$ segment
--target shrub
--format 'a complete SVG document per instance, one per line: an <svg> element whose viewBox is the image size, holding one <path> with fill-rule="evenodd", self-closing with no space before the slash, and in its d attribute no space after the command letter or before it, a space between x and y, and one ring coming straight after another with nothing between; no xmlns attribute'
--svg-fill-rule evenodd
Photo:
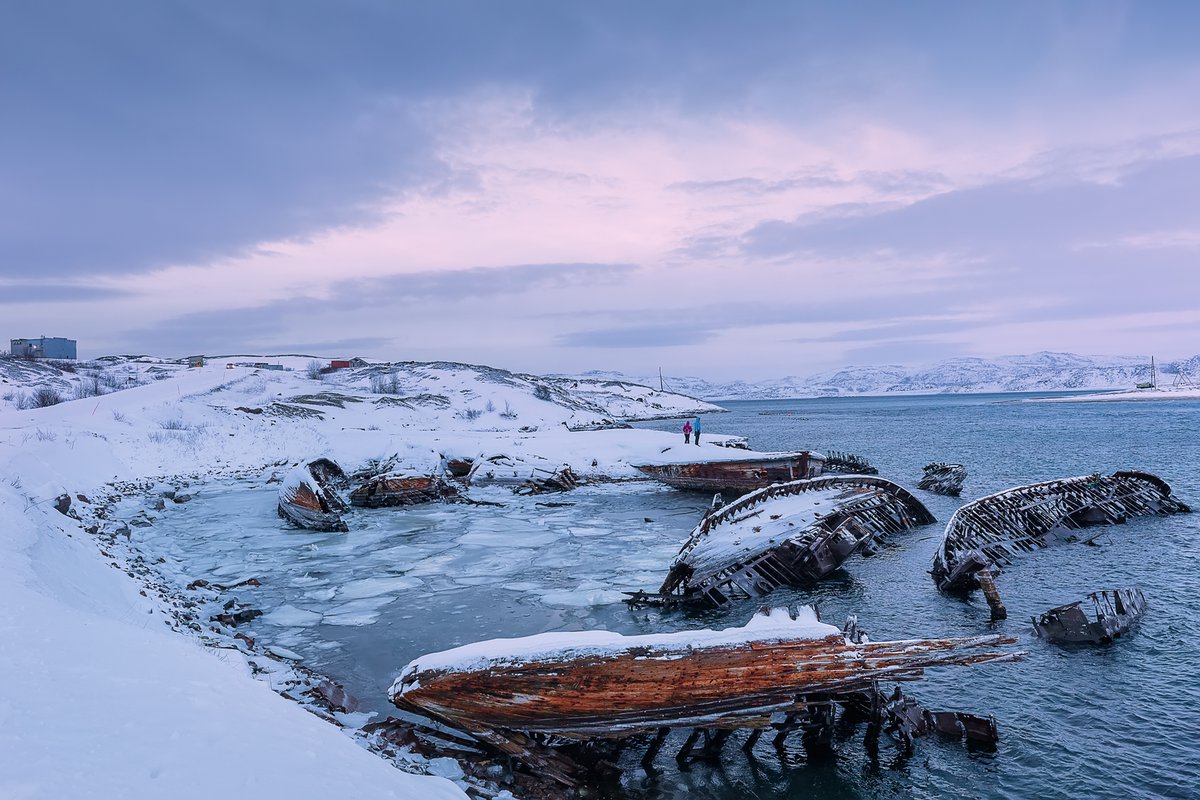
<svg viewBox="0 0 1200 800"><path fill-rule="evenodd" d="M401 391L398 379L394 373L388 376L378 375L372 376L371 383L371 392L376 394L399 395Z"/></svg>
<svg viewBox="0 0 1200 800"><path fill-rule="evenodd" d="M113 410L111 413L114 421L121 422L126 422L126 416L119 411Z"/></svg>
<svg viewBox="0 0 1200 800"><path fill-rule="evenodd" d="M166 420L160 423L160 427L166 430L189 430L189 426L185 424L182 420L173 418L173 419Z"/></svg>
<svg viewBox="0 0 1200 800"><path fill-rule="evenodd" d="M505 405L505 410L499 414L501 417L507 419L517 419L518 416L516 411L515 411L506 400Z"/></svg>
<svg viewBox="0 0 1200 800"><path fill-rule="evenodd" d="M50 407L61 403L63 399L56 390L48 387L42 387L35 390L31 396L31 400L33 407L38 408Z"/></svg>
<svg viewBox="0 0 1200 800"><path fill-rule="evenodd" d="M475 420L482 416L483 412L481 409L471 408L466 408L458 413L458 417L468 420Z"/></svg>
<svg viewBox="0 0 1200 800"><path fill-rule="evenodd" d="M309 361L305 369L306 376L310 379L320 381L324 379L323 364L316 359Z"/></svg>
<svg viewBox="0 0 1200 800"><path fill-rule="evenodd" d="M493 413L496 409L495 405L493 401L489 399L485 407L485 411L488 413Z"/></svg>

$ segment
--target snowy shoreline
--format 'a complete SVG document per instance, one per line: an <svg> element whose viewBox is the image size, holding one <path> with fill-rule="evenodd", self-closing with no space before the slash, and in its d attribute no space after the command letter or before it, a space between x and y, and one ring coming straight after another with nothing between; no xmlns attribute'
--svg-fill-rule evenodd
<svg viewBox="0 0 1200 800"><path fill-rule="evenodd" d="M388 461L400 468L425 473L446 456L506 452L570 465L590 479L637 478L633 465L671 457L680 437L658 431L618 429L570 433L571 425L603 426L609 410L554 386L548 395L523 376L484 374L449 364L392 371L400 385L371 392L383 368L316 381L303 375L304 364L287 364L293 371L262 370L212 363L198 370L155 364L163 378L124 390L42 408L0 412L0 525L0 624L5 644L0 676L19 689L0 709L5 726L0 745L15 764L0 777L0 796L28 797L207 797L214 770L224 785L266 788L273 795L309 796L353 788L362 797L462 798L462 789L445 779L405 773L362 745L371 743L328 723L339 715L302 696L322 677L227 635L210 631L205 607L226 597L211 585L180 591L155 564L156 554L141 551L111 509L132 494L152 503L164 482L180 486L256 476L325 454L351 466ZM713 407L676 395L653 393L662 417L689 416ZM730 458L747 454L707 443L694 457ZM79 520L55 509L55 499L66 494ZM58 757L77 753L69 772L56 768ZM443 763L431 770L458 778L463 772ZM429 765L401 757L408 769L429 770ZM634 396L627 410L649 411Z"/></svg>

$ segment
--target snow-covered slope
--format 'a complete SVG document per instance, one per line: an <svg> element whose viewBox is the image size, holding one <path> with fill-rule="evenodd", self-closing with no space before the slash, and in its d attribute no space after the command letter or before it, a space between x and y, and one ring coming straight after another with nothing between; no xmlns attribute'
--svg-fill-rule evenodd
<svg viewBox="0 0 1200 800"><path fill-rule="evenodd" d="M0 798L201 798L228 791L263 797L319 797L352 792L356 797L434 799L465 796L450 781L404 773L358 745L341 730L271 692L289 687L276 678L268 642L240 643L174 616L188 579L143 551L109 498L137 503L145 525L174 511L153 488L166 477L203 493L206 481L251 475L266 477L319 456L329 456L351 470L373 463L427 474L450 458L500 454L570 466L579 476L635 477L634 464L671 458L684 444L674 433L631 429L585 430L634 413L690 414L712 408L688 398L632 386L580 387L490 368L448 363L377 364L308 377L308 357L264 358L285 370L230 366L258 358L215 359L199 369L157 360L102 361L96 370L134 377L126 389L24 410L11 401L0 409L0 683L9 688L0 704ZM26 362L5 370L6 392L27 393L56 380L65 395L76 373ZM706 443L685 449L691 458L736 458L747 453ZM67 495L79 519L54 509L60 495ZM434 769L414 759L414 769Z"/></svg>
<svg viewBox="0 0 1200 800"><path fill-rule="evenodd" d="M671 376L666 379L667 388L687 395L715 400L730 399L772 399L862 395L1051 391L1124 389L1150 379L1149 359L1143 357L1085 356L1063 353L1040 352L1035 354L992 358L954 358L927 367L911 368L897 365L877 366L851 366L806 377L791 376L753 383L742 381L719 383L700 378ZM1189 359L1159 364L1159 383L1169 385L1181 371L1200 382L1200 355ZM630 381L658 385L657 377L630 378L615 372L591 371L577 376L591 380Z"/></svg>

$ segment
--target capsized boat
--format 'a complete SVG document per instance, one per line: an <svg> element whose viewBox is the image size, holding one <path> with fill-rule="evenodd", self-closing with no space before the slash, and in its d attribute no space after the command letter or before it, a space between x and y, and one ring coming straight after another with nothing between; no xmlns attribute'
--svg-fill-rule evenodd
<svg viewBox="0 0 1200 800"><path fill-rule="evenodd" d="M787 453L767 453L754 458L709 460L689 462L637 465L637 470L675 488L710 492L745 493L777 483L818 476L823 473L824 454L810 451Z"/></svg>
<svg viewBox="0 0 1200 800"><path fill-rule="evenodd" d="M523 638L490 640L418 657L403 668L388 693L396 706L432 717L459 729L478 734L505 731L542 732L570 739L621 738L674 726L702 726L710 728L770 728L773 714L805 708L806 698L838 696L872 689L877 681L915 680L929 667L1008 662L1020 659L1025 653L991 649L1017 641L1007 635L873 642L852 640L836 627L821 622L810 606L791 612L785 608L759 611L744 627L629 636L605 631L553 632Z"/></svg>
<svg viewBox="0 0 1200 800"><path fill-rule="evenodd" d="M667 577L657 593L633 592L627 601L631 606L680 604L721 606L737 600L763 596L781 585L808 585L830 574L854 554L873 549L886 535L936 521L933 516L917 498L897 483L873 476L825 476L773 485L744 496L706 516L693 531L670 566Z"/></svg>
<svg viewBox="0 0 1200 800"><path fill-rule="evenodd" d="M1132 587L1092 592L1083 599L1051 609L1032 619L1035 633L1049 641L1064 643L1107 643L1129 631L1146 611L1146 599L1140 589Z"/></svg>
<svg viewBox="0 0 1200 800"><path fill-rule="evenodd" d="M340 516L348 507L334 489L334 484L344 480L346 475L335 462L322 458L292 469L282 480L278 494L277 512L280 516L301 528L326 532L345 532L349 529Z"/></svg>

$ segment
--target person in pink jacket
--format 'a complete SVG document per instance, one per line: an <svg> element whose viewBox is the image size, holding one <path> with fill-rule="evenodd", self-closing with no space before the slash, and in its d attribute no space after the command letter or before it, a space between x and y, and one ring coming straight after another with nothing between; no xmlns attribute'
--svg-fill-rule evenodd
<svg viewBox="0 0 1200 800"><path fill-rule="evenodd" d="M689 444L691 440L691 436L693 428L690 420L686 420L682 428L683 433L685 440L685 444Z"/></svg>

